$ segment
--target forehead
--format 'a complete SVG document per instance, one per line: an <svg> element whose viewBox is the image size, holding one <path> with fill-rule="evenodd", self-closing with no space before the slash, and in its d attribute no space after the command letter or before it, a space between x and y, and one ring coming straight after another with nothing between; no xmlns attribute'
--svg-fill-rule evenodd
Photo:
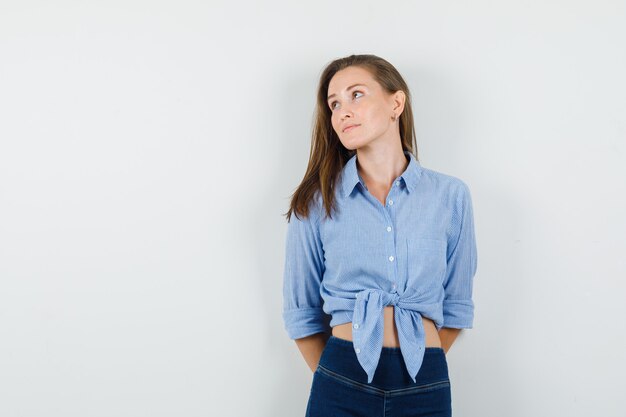
<svg viewBox="0 0 626 417"><path fill-rule="evenodd" d="M348 87L354 84L364 84L371 88L375 88L377 84L370 73L370 72L360 67L353 66L351 67L345 68L337 72L332 78L329 83L327 95L338 94Z"/></svg>

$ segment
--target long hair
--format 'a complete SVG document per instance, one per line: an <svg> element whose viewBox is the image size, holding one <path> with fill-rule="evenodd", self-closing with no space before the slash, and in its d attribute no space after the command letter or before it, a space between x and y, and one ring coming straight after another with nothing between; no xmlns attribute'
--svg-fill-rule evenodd
<svg viewBox="0 0 626 417"><path fill-rule="evenodd" d="M335 190L340 173L345 164L356 152L345 148L339 139L331 124L331 111L327 104L328 86L333 76L339 71L351 66L357 66L370 72L372 76L388 94L392 94L399 90L405 92L406 98L403 111L400 116L399 127L403 151L409 150L418 159L410 91L406 83L394 66L384 59L372 54L352 55L332 61L324 68L320 76L317 93L317 100L315 112L308 166L303 179L291 197L290 207L287 213L283 213L289 222L294 211L297 218L308 217L311 200L315 197L316 193L321 193L324 208L327 216L332 218L331 212L336 209L335 200Z"/></svg>

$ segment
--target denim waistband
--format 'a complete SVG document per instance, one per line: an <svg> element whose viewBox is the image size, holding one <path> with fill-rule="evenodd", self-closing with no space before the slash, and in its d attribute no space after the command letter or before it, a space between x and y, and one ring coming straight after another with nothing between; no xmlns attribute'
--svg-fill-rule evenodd
<svg viewBox="0 0 626 417"><path fill-rule="evenodd" d="M384 390L389 390L416 386L448 380L449 376L446 356L442 347L425 347L423 361L414 383L407 371L400 347L383 347L378 365L371 385ZM352 341L339 338L331 335L322 353L319 364L323 368L356 382L367 384L367 375L358 361Z"/></svg>

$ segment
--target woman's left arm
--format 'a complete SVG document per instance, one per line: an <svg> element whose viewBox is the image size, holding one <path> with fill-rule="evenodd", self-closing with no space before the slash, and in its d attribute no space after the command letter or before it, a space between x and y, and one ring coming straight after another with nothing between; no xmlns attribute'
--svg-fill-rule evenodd
<svg viewBox="0 0 626 417"><path fill-rule="evenodd" d="M473 218L473 209L470 191L465 182L460 182L460 188L456 200L457 204L452 216L450 238L448 246L448 252L446 276L443 283L445 295L443 301L443 324L439 331L442 347L446 353L457 337L461 329L469 329L473 328L474 304L472 297L473 289L473 281L477 268L477 253L475 232Z"/></svg>
<svg viewBox="0 0 626 417"><path fill-rule="evenodd" d="M444 327L439 330L439 335L442 345L443 350L444 348L444 353L446 354L462 329L456 328L448 328Z"/></svg>

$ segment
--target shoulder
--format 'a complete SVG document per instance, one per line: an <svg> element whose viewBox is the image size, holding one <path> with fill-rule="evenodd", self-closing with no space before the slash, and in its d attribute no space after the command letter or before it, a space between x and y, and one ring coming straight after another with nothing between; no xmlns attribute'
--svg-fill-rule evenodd
<svg viewBox="0 0 626 417"><path fill-rule="evenodd" d="M321 218L321 214L323 209L323 199L320 191L318 189L314 194L308 201L308 214L306 218L299 218L298 220L305 223L309 224L313 226L318 226Z"/></svg>
<svg viewBox="0 0 626 417"><path fill-rule="evenodd" d="M442 194L447 195L451 200L456 201L462 200L469 198L470 192L469 188L466 182L459 177L432 169L422 167L421 181L424 181L430 184Z"/></svg>

